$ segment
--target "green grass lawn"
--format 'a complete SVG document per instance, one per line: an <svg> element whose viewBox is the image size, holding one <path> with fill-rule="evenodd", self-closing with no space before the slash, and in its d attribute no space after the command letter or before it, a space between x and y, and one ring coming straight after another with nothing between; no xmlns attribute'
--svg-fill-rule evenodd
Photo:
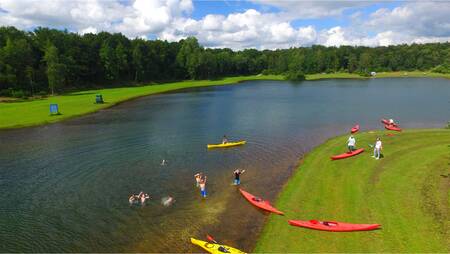
<svg viewBox="0 0 450 254"><path fill-rule="evenodd" d="M81 115L97 111L101 109L109 107L123 101L142 96L186 88L209 86L232 84L248 80L282 80L284 76L278 75L259 75L257 76L249 76L233 77L216 80L188 81L135 87L113 88L108 89L92 90L72 93L56 96L52 96L39 100L34 100L14 102L0 102L0 128L13 128L37 125L54 122ZM49 105L52 103L58 103L61 115L49 116ZM96 94L102 94L106 104L94 104Z"/></svg>
<svg viewBox="0 0 450 254"><path fill-rule="evenodd" d="M332 162L329 156L345 152L347 135L335 138L316 148L306 157L282 191L275 206L286 213L284 217L271 215L256 245L255 252L413 252L433 252L450 253L450 220L449 199L450 179L443 176L450 174L450 130L413 130L387 136L385 131L357 134L357 145L367 149L364 153L352 158ZM307 220L311 219L330 220L354 223L382 223L382 230L363 232L339 233L317 231L288 225L287 219ZM384 158L377 160L371 157L372 151L368 146L378 136L382 137L384 149Z"/></svg>

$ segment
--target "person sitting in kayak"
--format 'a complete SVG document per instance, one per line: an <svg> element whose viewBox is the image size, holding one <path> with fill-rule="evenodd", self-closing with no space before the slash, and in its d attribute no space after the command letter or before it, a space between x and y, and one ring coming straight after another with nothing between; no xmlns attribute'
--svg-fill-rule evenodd
<svg viewBox="0 0 450 254"><path fill-rule="evenodd" d="M393 119L389 119L388 123L390 124L388 125L395 126L396 125Z"/></svg>
<svg viewBox="0 0 450 254"><path fill-rule="evenodd" d="M348 141L348 148L349 152L353 152L355 150L356 140L353 136L354 135L351 135L348 140L347 143Z"/></svg>
<svg viewBox="0 0 450 254"><path fill-rule="evenodd" d="M203 176L199 184L201 193L201 196L204 198L206 198L207 194L206 189L206 183L207 177L205 176Z"/></svg>
<svg viewBox="0 0 450 254"><path fill-rule="evenodd" d="M226 248L222 246L219 246L218 250L223 253L230 253L230 251Z"/></svg>
<svg viewBox="0 0 450 254"><path fill-rule="evenodd" d="M240 175L244 173L245 171L246 170L236 169L233 173L235 178L234 181L234 185L240 185Z"/></svg>
<svg viewBox="0 0 450 254"><path fill-rule="evenodd" d="M226 135L224 135L222 140L222 144L224 144L228 143L228 139L227 139Z"/></svg>
<svg viewBox="0 0 450 254"><path fill-rule="evenodd" d="M380 138L378 137L374 146L374 153L372 157L373 157L378 160L380 158L382 147L382 143Z"/></svg>
<svg viewBox="0 0 450 254"><path fill-rule="evenodd" d="M194 177L196 181L196 187L199 187L200 181L201 183L202 175L204 175L200 172L196 174L195 173Z"/></svg>

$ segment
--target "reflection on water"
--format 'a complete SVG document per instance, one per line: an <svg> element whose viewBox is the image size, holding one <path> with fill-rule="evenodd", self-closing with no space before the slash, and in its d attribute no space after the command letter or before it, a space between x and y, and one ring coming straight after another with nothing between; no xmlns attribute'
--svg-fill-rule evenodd
<svg viewBox="0 0 450 254"><path fill-rule="evenodd" d="M355 123L359 123L363 130L383 127L378 123L381 117L394 117L404 128L421 127L441 127L450 119L449 94L450 90L449 81L441 79L378 79L374 80L335 80L308 82L297 84L267 81L246 82L237 86L211 87L164 94L138 99L85 117L47 126L0 132L0 252L190 252L201 251L189 243L189 237L204 238L208 232L221 242L250 251L266 217L241 197L236 187L232 185L234 169L238 167L248 170L242 177L242 187L255 194L273 201L282 185L293 171L300 156L329 137L347 132ZM218 143L224 134L235 139L245 139L249 142L244 146L221 150L206 150L206 143ZM208 198L201 199L192 174L201 170L208 175ZM139 191L149 192L152 198L145 206L129 206L128 196ZM170 195L177 200L172 206L161 206L161 199ZM167 165L161 166L162 159L167 160Z"/></svg>

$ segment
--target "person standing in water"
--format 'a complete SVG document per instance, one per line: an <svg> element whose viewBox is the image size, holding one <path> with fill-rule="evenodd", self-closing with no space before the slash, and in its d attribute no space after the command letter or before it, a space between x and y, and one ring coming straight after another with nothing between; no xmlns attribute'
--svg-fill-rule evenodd
<svg viewBox="0 0 450 254"><path fill-rule="evenodd" d="M348 148L349 152L351 152L355 150L356 140L353 136L354 135L351 135L348 140L347 143L348 141Z"/></svg>
<svg viewBox="0 0 450 254"><path fill-rule="evenodd" d="M200 183L202 178L202 174L200 171L198 174L197 172L194 176L196 183L196 187L200 187L199 186Z"/></svg>
<svg viewBox="0 0 450 254"><path fill-rule="evenodd" d="M233 173L234 175L234 185L240 185L240 175L244 173L245 171L246 170L237 169L236 170L235 169Z"/></svg>
<svg viewBox="0 0 450 254"><path fill-rule="evenodd" d="M380 138L378 137L374 146L374 154L375 155L371 156L378 160L379 158L380 160L381 151L383 147L382 148L382 143Z"/></svg>
<svg viewBox="0 0 450 254"><path fill-rule="evenodd" d="M204 198L206 198L207 194L206 189L206 183L207 177L205 176L203 176L199 184L201 193L201 196Z"/></svg>
<svg viewBox="0 0 450 254"><path fill-rule="evenodd" d="M227 139L226 135L224 135L222 140L222 144L224 144L228 143L228 139Z"/></svg>

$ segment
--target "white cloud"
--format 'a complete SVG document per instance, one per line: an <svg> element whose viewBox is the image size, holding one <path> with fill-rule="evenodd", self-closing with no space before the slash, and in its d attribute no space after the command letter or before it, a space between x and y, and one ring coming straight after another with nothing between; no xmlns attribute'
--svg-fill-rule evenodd
<svg viewBox="0 0 450 254"><path fill-rule="evenodd" d="M254 0L251 1L277 7L279 12L260 12L254 9L233 12L226 15L208 14L199 19L193 19L190 15L194 9L193 0L75 0L71 1L55 0L0 0L0 25L13 25L23 29L31 29L37 26L45 26L68 29L83 34L103 31L120 32L132 38L137 37L143 38L154 37L171 41L177 41L188 36L196 36L205 47L229 47L234 49L253 48L266 49L285 48L315 44L330 46L350 45L383 46L404 43L420 43L440 41L448 41L450 37L450 2L404 2L398 7L393 9L381 8L368 15L357 9L374 3L361 1L318 1L314 2L296 1ZM309 18L324 19L331 16L349 20L348 25L335 26L319 30L311 25L295 27L291 24L296 20ZM350 9L357 11L345 16L344 11Z"/></svg>

